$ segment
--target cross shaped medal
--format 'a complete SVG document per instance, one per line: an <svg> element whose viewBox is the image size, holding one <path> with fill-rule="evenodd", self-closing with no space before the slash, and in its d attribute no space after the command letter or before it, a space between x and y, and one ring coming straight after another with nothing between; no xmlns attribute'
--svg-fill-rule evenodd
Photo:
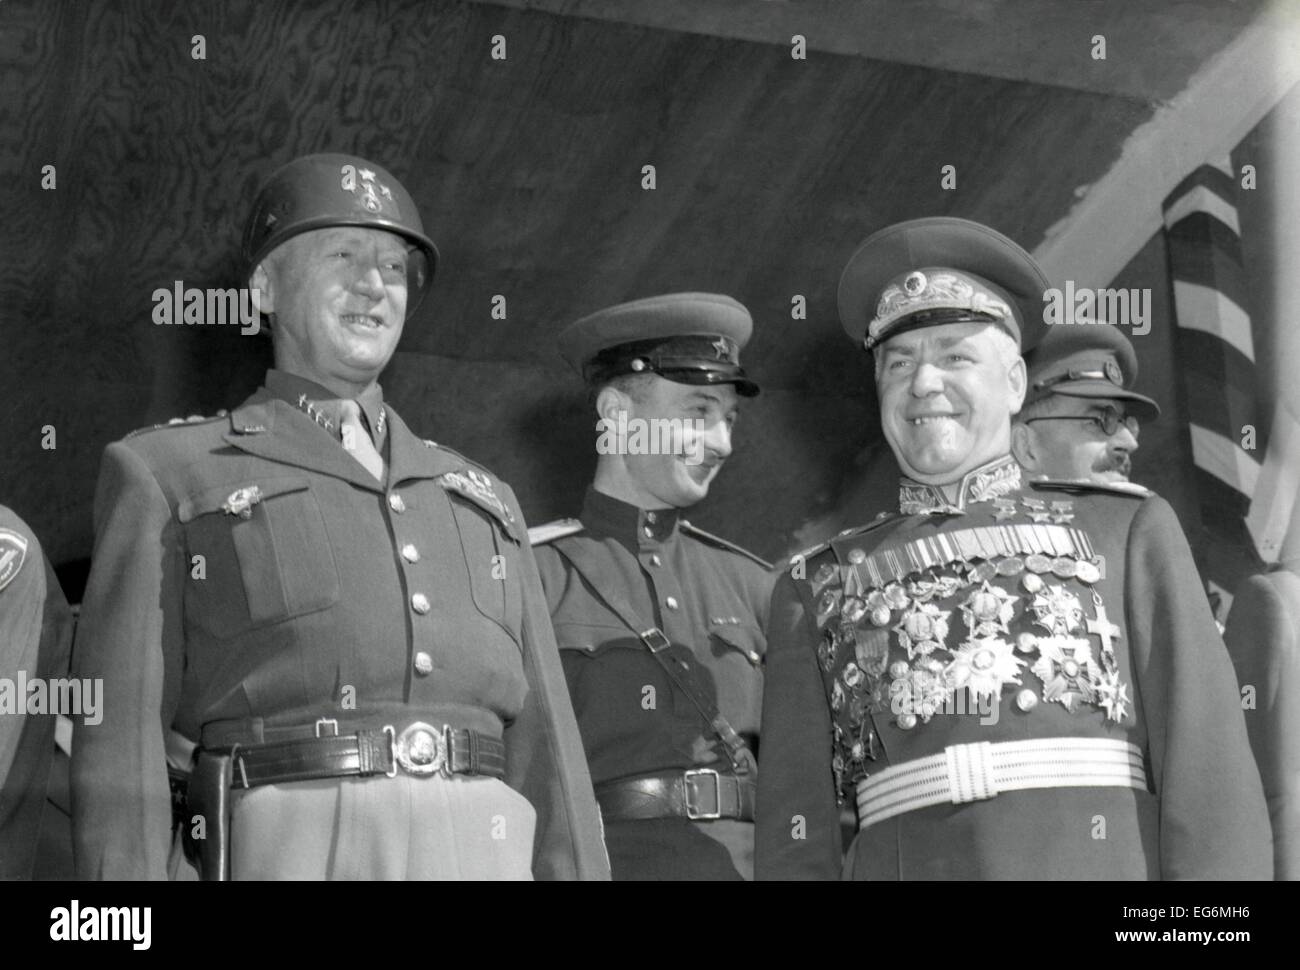
<svg viewBox="0 0 1300 970"><path fill-rule="evenodd" d="M1098 600L1094 605L1096 613L1096 618L1086 620L1087 631L1100 637L1104 654L1113 654L1114 648L1112 638L1121 638L1122 634L1119 626L1110 622L1107 616L1104 605Z"/></svg>

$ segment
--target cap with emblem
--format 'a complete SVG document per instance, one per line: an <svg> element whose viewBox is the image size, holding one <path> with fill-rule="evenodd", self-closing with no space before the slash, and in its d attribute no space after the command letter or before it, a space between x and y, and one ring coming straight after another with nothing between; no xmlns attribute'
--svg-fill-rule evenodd
<svg viewBox="0 0 1300 970"><path fill-rule="evenodd" d="M349 154L325 153L299 157L274 172L260 188L245 227L241 252L245 274L249 276L265 256L290 237L312 230L337 226L356 226L388 230L406 238L413 246L407 269L408 294L407 317L414 312L431 283L438 258L436 246L425 233L416 205L402 184L385 169L365 159Z"/></svg>
<svg viewBox="0 0 1300 970"><path fill-rule="evenodd" d="M753 397L760 388L745 376L738 357L752 334L752 317L743 305L728 296L704 293L679 293L647 298L607 308L572 323L558 337L560 352L592 388L620 375L641 373L654 374L675 382L694 385L734 384L739 395Z"/></svg>
<svg viewBox="0 0 1300 970"><path fill-rule="evenodd" d="M1137 358L1131 343L1117 326L1101 322L1052 326L1037 348L1026 357L1029 375L1026 405L1056 394L1083 398L1123 400L1128 411L1144 421L1152 420L1161 412L1155 401L1132 390L1138 371Z"/></svg>
<svg viewBox="0 0 1300 970"><path fill-rule="evenodd" d="M1045 275L1029 253L1003 234L973 221L951 217L930 217L894 224L870 236L853 254L840 277L838 302L841 323L854 342L870 350L890 337L923 327L962 322L986 322L999 326L1026 348L1037 342L1038 330L1028 324L1041 318L1043 292L1049 288Z"/></svg>

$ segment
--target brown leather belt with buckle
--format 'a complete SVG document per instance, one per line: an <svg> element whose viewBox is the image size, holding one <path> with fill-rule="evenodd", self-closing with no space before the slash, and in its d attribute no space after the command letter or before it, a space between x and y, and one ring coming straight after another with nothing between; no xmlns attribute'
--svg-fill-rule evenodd
<svg viewBox="0 0 1300 970"><path fill-rule="evenodd" d="M596 787L596 795L604 820L636 820L675 817L682 817L695 820L734 819L753 822L756 787L755 780L709 769L692 769L684 771L669 772L601 784Z"/></svg>
<svg viewBox="0 0 1300 970"><path fill-rule="evenodd" d="M248 745L238 744L214 750L230 754L232 762L232 788L242 789L263 785L338 777L396 776L399 771L416 776L466 774L501 778L505 775L506 749L503 741L471 729L456 729L444 724L439 728L423 722L414 722L399 732L389 724L378 730L359 730L355 734L337 735L337 722L323 718L315 723L315 736Z"/></svg>

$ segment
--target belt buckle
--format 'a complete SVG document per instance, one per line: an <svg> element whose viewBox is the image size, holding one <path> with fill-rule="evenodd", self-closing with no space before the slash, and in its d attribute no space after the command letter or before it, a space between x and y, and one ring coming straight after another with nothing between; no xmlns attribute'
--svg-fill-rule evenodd
<svg viewBox="0 0 1300 970"><path fill-rule="evenodd" d="M684 771L685 784L684 793L687 817L692 820L715 820L721 818L721 799L719 773L716 769L707 768L701 769L697 768ZM714 810L710 812L701 811L698 806L692 803L692 791L694 779L702 776L711 776L713 780Z"/></svg>
<svg viewBox="0 0 1300 970"><path fill-rule="evenodd" d="M415 722L408 726L391 742L394 750L395 763L411 774L424 776L440 773L450 777L450 751L449 728L446 724L440 729L423 722Z"/></svg>
<svg viewBox="0 0 1300 970"><path fill-rule="evenodd" d="M331 718L321 717L316 720L314 727L315 738L320 738L327 735L322 735L322 729L326 727L330 728L329 736L338 736L338 720Z"/></svg>

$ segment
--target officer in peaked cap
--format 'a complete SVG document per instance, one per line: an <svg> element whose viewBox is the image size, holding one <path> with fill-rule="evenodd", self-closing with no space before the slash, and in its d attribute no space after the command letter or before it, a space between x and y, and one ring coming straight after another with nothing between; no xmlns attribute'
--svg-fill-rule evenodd
<svg viewBox="0 0 1300 970"><path fill-rule="evenodd" d="M855 343L873 350L883 432L904 473L896 509L794 557L775 587L770 611L755 870L762 878L1017 879L1266 878L1271 870L1267 813L1249 750L1235 680L1176 518L1165 501L1088 482L1060 485L1026 481L1010 450L1010 426L1028 387L1016 344L1041 296L1042 276L1025 250L986 227L958 219L925 219L884 229L858 249L840 281L842 323ZM843 861L837 800L856 804L859 829Z"/></svg>
<svg viewBox="0 0 1300 970"><path fill-rule="evenodd" d="M754 397L760 389L744 375L738 356L752 334L752 317L740 303L727 296L699 293L678 293L638 300L603 310L572 323L558 338L561 355L581 373L588 386L600 386L621 375L652 374L683 385L718 386L731 385L740 396Z"/></svg>
<svg viewBox="0 0 1300 970"><path fill-rule="evenodd" d="M1037 344L1043 295L1049 284L1038 265L1022 247L991 228L963 219L933 216L897 224L874 234L856 250L842 273L838 290L839 317L852 340L869 351L893 336L921 328L956 322L989 322L1008 333L1024 349Z"/></svg>
<svg viewBox="0 0 1300 970"><path fill-rule="evenodd" d="M759 393L739 363L753 324L748 310L728 296L683 292L626 303L580 319L559 336L562 355L582 374L601 421L595 481L587 491L579 517L531 529L542 580L604 821L614 879L732 879L752 877L755 762L767 606L772 584L765 561L687 522L684 510L702 500L732 449L732 428L742 399ZM636 435L648 424L667 419L684 429L669 448L638 448Z"/></svg>
<svg viewBox="0 0 1300 970"><path fill-rule="evenodd" d="M1137 375L1137 357L1129 340L1118 327L1101 322L1053 326L1036 349L1027 358L1029 387L1025 403L1012 430L1013 452L1023 467L1034 477L1065 481L1090 479L1105 483L1128 483L1133 453L1137 450L1141 422L1153 420L1161 413L1155 401L1133 390Z"/></svg>
<svg viewBox="0 0 1300 970"><path fill-rule="evenodd" d="M243 241L246 275L271 319L275 361L262 388L227 415L139 431L105 450L96 505L97 540L76 649L76 675L104 679L104 722L76 725L72 775L77 872L83 877L150 878L168 873L173 821L169 771L185 794L177 822L204 877L220 879L608 878L597 811L521 511L509 485L455 451L417 437L384 398L377 378L392 357L409 314L429 286L438 256L409 194L385 168L351 154L300 157L272 174L255 199Z"/></svg>

